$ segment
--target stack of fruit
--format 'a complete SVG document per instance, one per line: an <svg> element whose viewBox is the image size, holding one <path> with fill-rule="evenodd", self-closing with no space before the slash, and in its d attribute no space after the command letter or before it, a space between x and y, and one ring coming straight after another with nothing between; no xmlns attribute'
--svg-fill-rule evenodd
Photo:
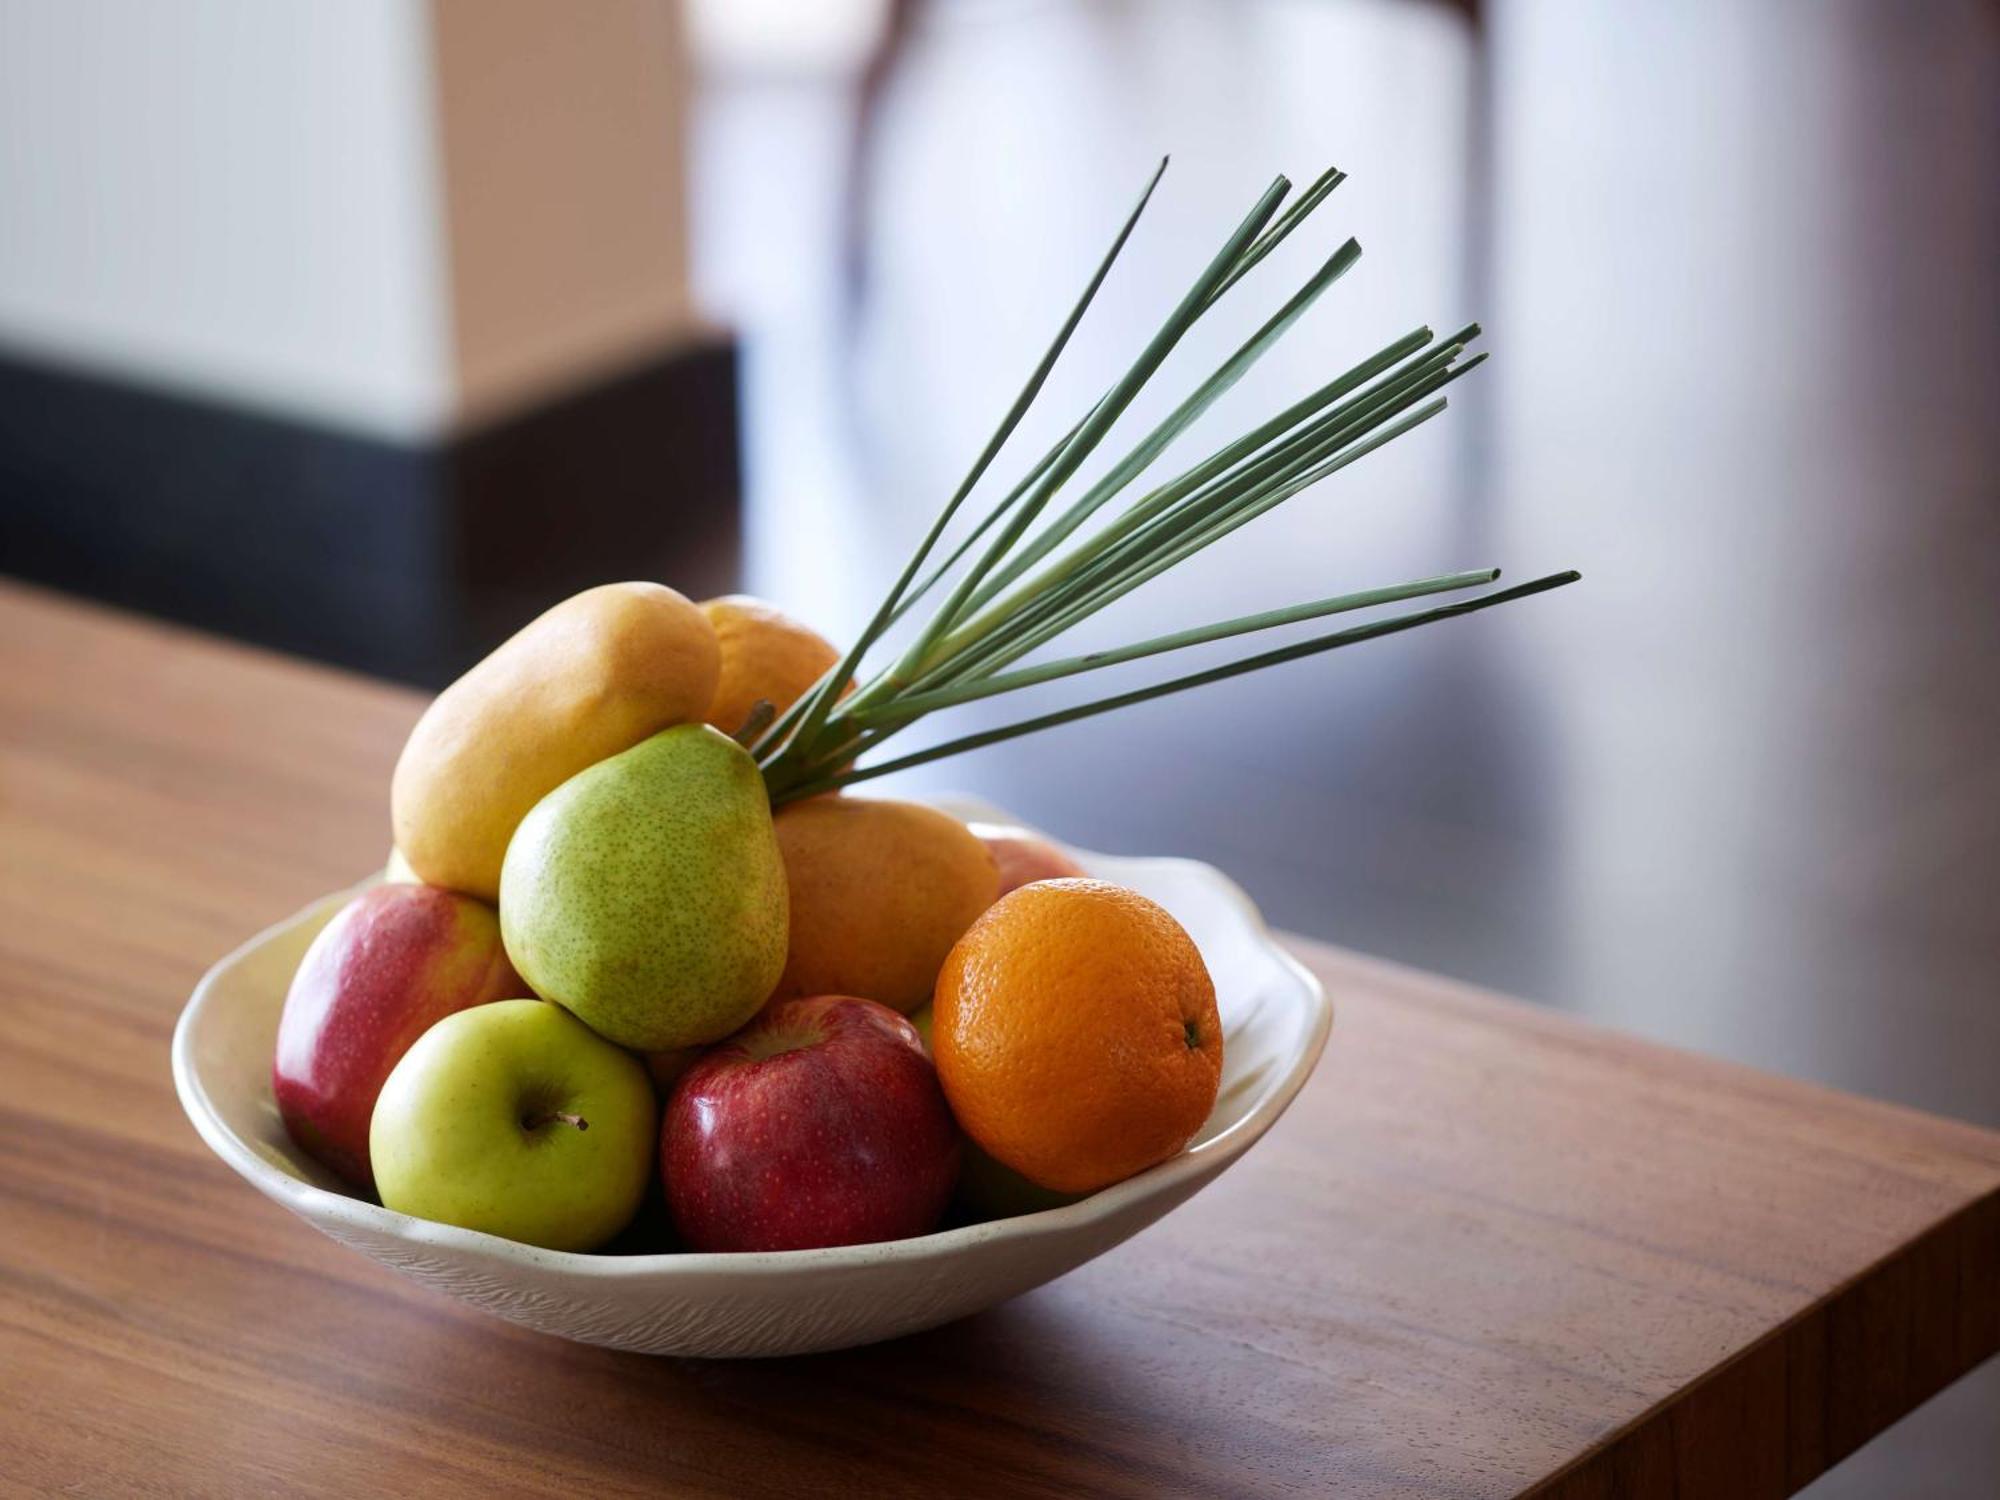
<svg viewBox="0 0 2000 1500"><path fill-rule="evenodd" d="M1166 654L1491 583L1499 570L1483 567L1321 598L1064 658L1038 655L1068 630L1445 409L1443 391L1484 357L1461 358L1480 330L1412 330L1245 433L1155 483L1153 467L1361 255L1349 239L1153 427L1086 483L1078 477L1186 335L1309 218L1343 179L1329 170L1292 204L1282 176L1263 192L1130 365L973 525L959 520L1053 369L1160 180L1156 173L997 430L845 653L758 601L732 597L697 606L656 583L607 584L556 606L440 695L411 734L391 788L398 866L411 885L372 891L337 916L306 957L287 1002L276 1059L277 1102L300 1146L391 1208L556 1248L597 1248L634 1219L654 1180L681 1243L703 1251L810 1247L920 1234L939 1224L955 1189L971 1214L1031 1209L1103 1187L1182 1151L1214 1104L1223 1057L1213 987L1194 944L1163 910L1133 893L1084 879L1045 844L966 828L931 809L846 795L857 782L1086 716L1516 601L1575 581L1572 571L1295 640L1270 650L884 759L876 750L933 712Z"/></svg>
<svg viewBox="0 0 2000 1500"><path fill-rule="evenodd" d="M1089 879L1059 850L1016 829L964 824L926 806L833 793L771 807L755 760L719 727L792 706L837 659L832 646L766 604L735 597L695 606L663 586L626 582L584 592L536 620L438 698L413 732L395 773L393 880L354 899L322 930L296 973L279 1027L274 1090L286 1127L303 1150L389 1208L550 1248L594 1250L621 1234L656 1190L663 1213L645 1215L625 1247L770 1251L923 1235L952 1213L975 1218L1038 1208L1102 1187L1181 1151L1212 1108L1222 1061L1213 987L1194 944L1162 909L1134 893Z"/></svg>

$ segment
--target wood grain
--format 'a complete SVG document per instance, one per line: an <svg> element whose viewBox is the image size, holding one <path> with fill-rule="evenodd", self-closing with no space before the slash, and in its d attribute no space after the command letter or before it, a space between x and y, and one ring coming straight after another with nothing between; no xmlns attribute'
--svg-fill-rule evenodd
<svg viewBox="0 0 2000 1500"><path fill-rule="evenodd" d="M443 1301L336 1247L253 1194L206 1154L179 1114L167 1076L167 1039L180 1002L205 964L242 937L382 858L387 770L418 701L399 691L4 587L0 613L0 1492L609 1494L998 1493L1662 1496L1787 1494L2000 1346L2000 1135L1628 1040L1411 971L1301 943L1340 1007L1328 1058L1292 1113L1238 1169L1152 1231L1057 1285L954 1327L875 1349L759 1365L650 1360L551 1341Z"/></svg>

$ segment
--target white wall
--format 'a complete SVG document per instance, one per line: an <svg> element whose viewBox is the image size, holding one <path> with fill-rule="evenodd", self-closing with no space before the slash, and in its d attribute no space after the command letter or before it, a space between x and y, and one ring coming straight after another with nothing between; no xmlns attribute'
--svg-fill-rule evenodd
<svg viewBox="0 0 2000 1500"><path fill-rule="evenodd" d="M688 289L684 152L687 65L679 0L430 0L432 64L444 180L459 418L475 424L646 362L684 337L695 321Z"/></svg>
<svg viewBox="0 0 2000 1500"><path fill-rule="evenodd" d="M448 422L454 400L443 222L435 156L426 10L414 0L0 0L0 346L394 436L423 436Z"/></svg>

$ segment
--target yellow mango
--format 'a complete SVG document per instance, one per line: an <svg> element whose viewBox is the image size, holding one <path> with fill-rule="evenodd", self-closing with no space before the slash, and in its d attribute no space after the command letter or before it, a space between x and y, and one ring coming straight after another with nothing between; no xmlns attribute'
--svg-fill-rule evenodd
<svg viewBox="0 0 2000 1500"><path fill-rule="evenodd" d="M918 803L824 795L781 807L774 824L784 861L790 904L788 959L772 999L835 993L870 998L907 1014L927 1002L946 956L962 934L998 897L999 873L992 852L958 820Z"/></svg>
<svg viewBox="0 0 2000 1500"><path fill-rule="evenodd" d="M421 881L493 902L498 898L502 862L515 827L541 798L575 774L673 725L702 719L715 693L721 661L715 631L699 608L673 589L651 582L622 582L591 588L551 608L507 640L439 695L416 724L397 763L391 789L395 844Z"/></svg>

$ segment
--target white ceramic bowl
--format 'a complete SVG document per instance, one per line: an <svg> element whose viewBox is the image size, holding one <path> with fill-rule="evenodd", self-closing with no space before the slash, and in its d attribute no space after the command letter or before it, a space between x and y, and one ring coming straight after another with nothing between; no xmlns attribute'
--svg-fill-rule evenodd
<svg viewBox="0 0 2000 1500"><path fill-rule="evenodd" d="M1308 1077L1328 1038L1332 1010L1318 982L1274 942L1248 898L1216 869L1187 860L1115 857L1071 850L1091 873L1141 891L1168 908L1195 938L1214 977L1227 1043L1218 1105L1194 1143L1179 1156L1070 1206L894 1242L828 1249L751 1254L600 1255L549 1251L397 1213L353 1197L290 1142L273 1100L269 1074L278 1018L290 978L309 941L353 892L330 895L228 955L204 976L179 1020L171 1053L176 1087L187 1114L206 1143L250 1184L331 1237L440 1290L530 1327L586 1342L657 1354L721 1357L788 1355L859 1345L930 1328L997 1304L1072 1270L1146 1227L1210 1182L1273 1125ZM1011 823L1006 814L962 798L939 803L961 817Z"/></svg>

